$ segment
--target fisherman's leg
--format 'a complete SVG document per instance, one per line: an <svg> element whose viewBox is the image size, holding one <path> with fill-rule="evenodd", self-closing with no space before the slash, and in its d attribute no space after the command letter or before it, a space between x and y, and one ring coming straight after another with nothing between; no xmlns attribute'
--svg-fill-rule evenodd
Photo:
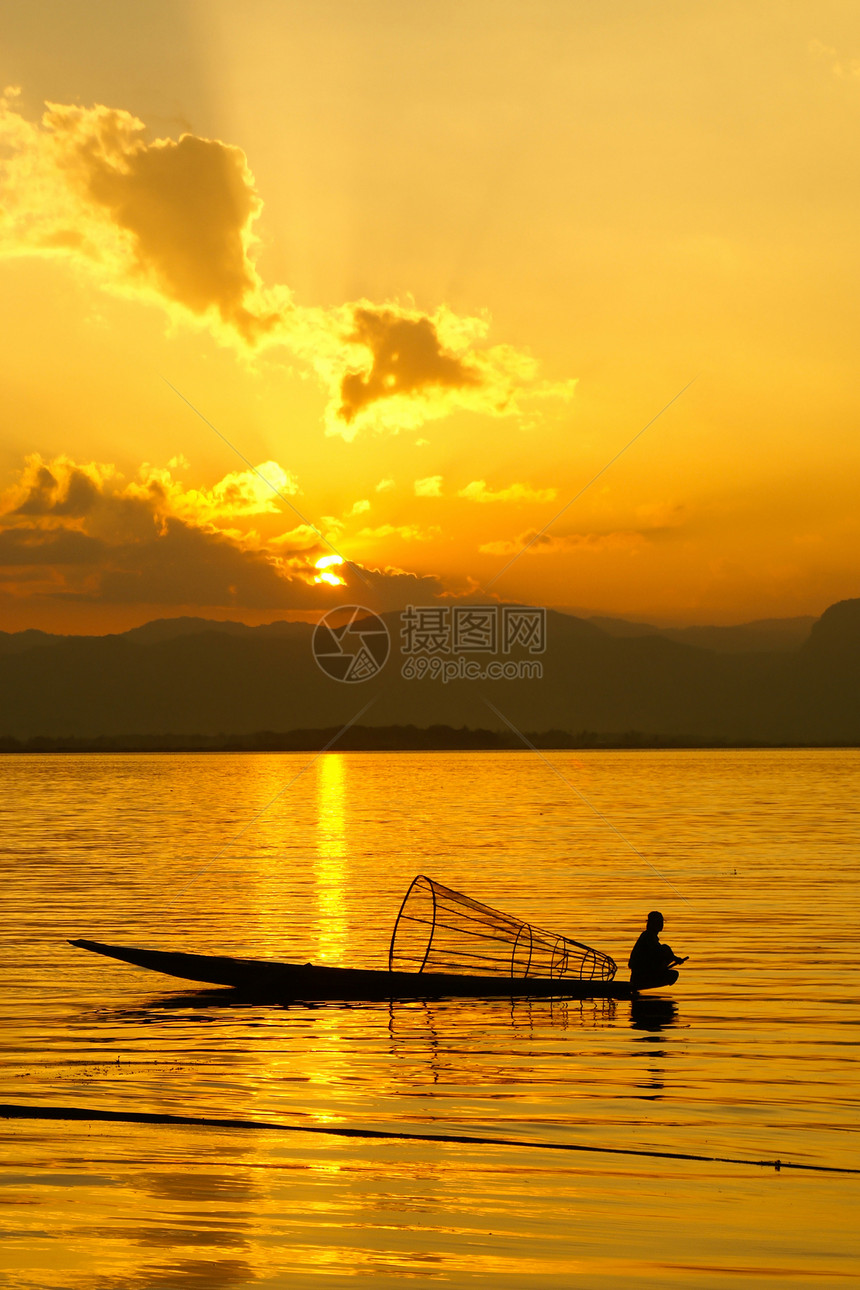
<svg viewBox="0 0 860 1290"><path fill-rule="evenodd" d="M678 979L679 974L677 970L669 969L641 977L631 975L631 985L634 990L652 989L674 984Z"/></svg>

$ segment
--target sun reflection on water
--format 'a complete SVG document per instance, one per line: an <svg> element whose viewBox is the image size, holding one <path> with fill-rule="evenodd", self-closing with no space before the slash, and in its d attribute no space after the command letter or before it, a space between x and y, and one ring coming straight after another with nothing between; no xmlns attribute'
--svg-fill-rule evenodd
<svg viewBox="0 0 860 1290"><path fill-rule="evenodd" d="M689 905L657 895L657 878L547 792L545 764L526 754L285 754L7 758L0 835L10 936L3 1007L6 1096L11 1102L279 1123L279 1132L187 1125L7 1122L7 1193L18 1221L6 1238L7 1260L37 1290L101 1290L105 1285L187 1287L358 1285L552 1287L810 1285L844 1279L856 1256L856 1197L849 1178L624 1154L628 1149L856 1166L855 1061L850 1041L858 933L856 750L586 753L590 797L690 895ZM417 869L550 927L566 927L623 959L651 905L663 905L679 945L693 955L677 990L635 1001L516 999L257 1005L79 953L61 934L280 959L382 964L398 902ZM506 1139L517 1147L283 1132L304 1127ZM548 1151L561 1145L597 1148L594 1155Z"/></svg>
<svg viewBox="0 0 860 1290"><path fill-rule="evenodd" d="M316 892L316 937L320 961L337 962L344 958L348 948L348 924L345 895L345 877L347 850L346 823L346 774L343 756L328 752L318 762L316 781L316 842L317 858L315 868Z"/></svg>

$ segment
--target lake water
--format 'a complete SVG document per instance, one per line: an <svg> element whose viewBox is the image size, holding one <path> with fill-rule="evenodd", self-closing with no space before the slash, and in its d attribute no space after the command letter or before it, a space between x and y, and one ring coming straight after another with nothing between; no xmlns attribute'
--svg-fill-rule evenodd
<svg viewBox="0 0 860 1290"><path fill-rule="evenodd" d="M346 1127L515 1139L517 1146L482 1146L221 1128L16 1120L2 1122L3 1286L91 1289L333 1286L496 1287L792 1287L858 1284L858 1175L540 1149L541 1142L860 1168L856 1083L860 917L857 750L501 753L7 756L1 759L0 842L4 880L3 1100L15 1104L263 1120L285 1126ZM390 931L406 886L421 872L501 909L600 947L623 964L650 908L664 911L666 941L690 957L678 985L644 1009L627 1002L487 1001L269 1007L226 1006L186 985L73 949L65 938L385 967Z"/></svg>

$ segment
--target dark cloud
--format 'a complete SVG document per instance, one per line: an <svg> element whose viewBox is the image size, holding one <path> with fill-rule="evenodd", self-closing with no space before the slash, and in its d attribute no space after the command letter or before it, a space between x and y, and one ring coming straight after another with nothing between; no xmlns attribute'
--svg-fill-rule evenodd
<svg viewBox="0 0 860 1290"><path fill-rule="evenodd" d="M247 305L260 284L247 253L251 224L263 207L242 149L186 133L177 141L166 139L146 143L140 136L144 126L127 113L100 107L87 111L54 105L44 120L67 145L66 168L94 201L107 210L113 223L130 234L139 271L151 278L164 294L199 315L213 308L248 340L255 339L279 322L280 314L262 315Z"/></svg>
<svg viewBox="0 0 860 1290"><path fill-rule="evenodd" d="M106 548L103 542L76 530L68 529L45 530L16 528L0 531L0 568L43 565L79 565L88 566L98 563L104 556Z"/></svg>
<svg viewBox="0 0 860 1290"><path fill-rule="evenodd" d="M3 254L66 254L87 265L107 289L158 299L175 315L174 304L204 320L221 341L246 345L281 344L314 370L328 390L326 430L350 440L362 429L404 430L462 407L497 417L515 413L519 396L571 398L574 382L539 382L536 364L529 354L507 345L487 346L488 318L459 316L442 303L429 315L395 302L349 302L330 308L298 305L287 284L263 284L254 263L255 222L264 208L244 152L236 146L191 134L147 141L145 124L128 111L97 104L89 108L51 103L39 123L27 121L13 106L14 95L0 96L0 202L3 206L0 236Z"/></svg>
<svg viewBox="0 0 860 1290"><path fill-rule="evenodd" d="M378 612L401 608L409 604L419 605L434 602L445 593L441 579L434 575L422 575L392 568L374 569L347 563L337 567L336 571L345 583L341 597L342 602L347 592L354 597L356 603L362 603Z"/></svg>
<svg viewBox="0 0 860 1290"><path fill-rule="evenodd" d="M367 347L372 355L372 366L368 373L347 373L341 381L341 403L338 416L348 425L369 404L398 395L413 395L429 389L476 387L483 383L477 371L455 356L444 351L432 320L428 316L405 317L391 310L360 308L354 314L355 329L349 340Z"/></svg>
<svg viewBox="0 0 860 1290"><path fill-rule="evenodd" d="M254 610L325 610L351 601L379 611L435 599L444 592L439 578L391 569L366 569L347 563L334 567L344 585L321 582L314 562L323 547L292 549L281 541L262 549L206 520L175 511L199 495L152 477L142 483L126 484L105 466L80 467L62 457L47 463L36 457L29 459L18 484L9 492L6 512L0 515L0 570L6 569L5 585L20 584L22 594L116 606L201 606Z"/></svg>
<svg viewBox="0 0 860 1290"><path fill-rule="evenodd" d="M240 606L251 609L276 609L324 607L336 603L332 588L324 585L310 586L300 578L284 576L264 553L240 548L228 536L197 528L175 517L168 517L158 534L148 541L128 544L111 549L94 598L104 603L181 605Z"/></svg>
<svg viewBox="0 0 860 1290"><path fill-rule="evenodd" d="M100 494L96 483L80 469L74 469L70 471L63 487L47 467L41 466L26 498L16 509L15 514L22 516L42 516L49 515L79 517L89 514L97 504Z"/></svg>
<svg viewBox="0 0 860 1290"><path fill-rule="evenodd" d="M185 134L177 143L169 141L142 148L130 159L127 173L108 171L92 176L92 194L111 208L116 222L133 234L141 266L154 272L166 293L199 314L214 305L223 318L248 336L266 329L267 321L249 312L244 301L256 286L245 254L244 231L261 205L248 179L244 156L239 149Z"/></svg>
<svg viewBox="0 0 860 1290"><path fill-rule="evenodd" d="M106 564L92 597L104 603L121 604L201 605L261 609L326 609L349 600L381 612L412 603L432 602L444 591L440 580L433 575L419 575L392 569L367 569L349 563L336 568L345 585L311 584L300 577L280 570L264 552L239 548L228 536L200 529L172 516L149 542L128 544L105 553Z"/></svg>

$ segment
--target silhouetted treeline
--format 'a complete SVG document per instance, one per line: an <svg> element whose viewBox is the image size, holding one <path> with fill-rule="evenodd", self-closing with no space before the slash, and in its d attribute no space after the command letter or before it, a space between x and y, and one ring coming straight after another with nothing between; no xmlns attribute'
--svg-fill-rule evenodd
<svg viewBox="0 0 860 1290"><path fill-rule="evenodd" d="M373 751L518 750L533 746L544 749L719 748L739 745L721 741L706 741L692 737L670 737L638 731L600 733L592 731L571 732L559 730L524 732L525 741L512 733L437 725L425 728L406 726L373 727L355 725L342 734L336 727L317 730L300 730L284 732L262 731L244 735L167 734L157 735L102 736L94 738L40 736L22 740L0 736L0 753L168 752L317 752L329 748L333 751ZM787 746L748 743L739 746Z"/></svg>

